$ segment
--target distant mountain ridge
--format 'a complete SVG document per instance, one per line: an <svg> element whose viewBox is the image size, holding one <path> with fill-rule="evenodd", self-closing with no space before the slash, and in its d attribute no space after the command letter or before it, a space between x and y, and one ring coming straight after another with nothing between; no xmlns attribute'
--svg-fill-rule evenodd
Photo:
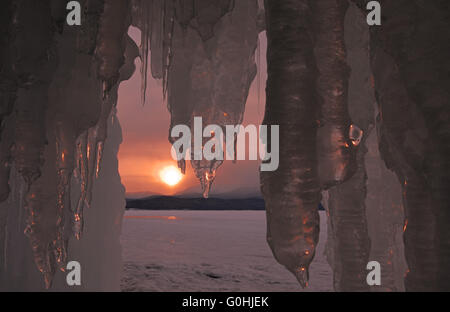
<svg viewBox="0 0 450 312"><path fill-rule="evenodd" d="M126 209L160 210L265 210L265 203L263 197L237 198L228 199L226 198L210 198L206 199L199 197L191 198L187 198L180 196L160 196L156 195L138 199L126 199ZM319 203L319 210L324 210L323 206Z"/></svg>
<svg viewBox="0 0 450 312"><path fill-rule="evenodd" d="M236 199L251 198L262 198L261 192L260 192L259 188L249 187L241 187L243 188L231 189L221 189L217 190L213 189L210 193L210 198ZM186 198L194 198L203 197L199 186L195 186L197 187L192 187L184 190L174 195L175 196Z"/></svg>
<svg viewBox="0 0 450 312"><path fill-rule="evenodd" d="M179 196L149 196L149 197L137 199L126 199L126 208L129 209L162 210L265 210L265 205L264 201L261 197L229 199L221 198L210 198L206 199L198 197L190 198L186 198Z"/></svg>
<svg viewBox="0 0 450 312"><path fill-rule="evenodd" d="M241 188L229 190L221 190L217 191L213 190L210 194L210 198L234 199L255 198L262 198L261 192L258 188L248 187ZM203 197L199 186L195 186L197 187L192 187L172 195L166 195L158 193L150 192L141 192L127 193L126 196L127 199L142 199L151 197L164 196L186 198L198 198Z"/></svg>

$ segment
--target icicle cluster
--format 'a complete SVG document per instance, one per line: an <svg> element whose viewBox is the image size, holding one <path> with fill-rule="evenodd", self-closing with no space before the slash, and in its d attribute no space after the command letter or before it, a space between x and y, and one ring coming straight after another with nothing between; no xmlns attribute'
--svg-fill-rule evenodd
<svg viewBox="0 0 450 312"><path fill-rule="evenodd" d="M134 70L134 60L139 54L142 61L141 103L145 103L148 69L154 78L163 79L163 90L171 116L170 130L181 123L193 127L194 116L202 117L204 125L215 124L220 126L241 124L250 85L256 74L255 53L259 31L267 28L268 44L267 104L264 123L280 125L280 163L278 171L261 173L261 187L266 203L268 229L267 239L276 259L294 274L302 286L307 286L309 266L315 254L319 230L318 206L322 190L328 189L326 206L329 218L329 258L334 270L335 288L339 290L365 290L364 273L370 246L368 232L374 238L370 255L380 257L385 274L396 275L395 279L383 276L388 290L400 289L397 274L401 266L399 232L403 227L406 259L409 267L405 281L406 290L450 290L449 173L450 169L449 108L449 13L447 1L436 1L425 6L421 0L383 1L383 26L371 28L369 51L379 113L377 121L380 154L386 165L380 163L372 127L373 111L365 96L370 93L367 66L356 61L366 53L366 47L344 40L344 20L348 2L331 0L266 0L266 15L259 0L82 0L83 24L77 28L65 25L65 0L4 0L0 15L0 200L18 203L19 211L13 211L13 226L25 228L37 269L43 274L45 285L49 289L56 270L64 270L71 236L82 238L85 211L91 204L95 182L99 175L111 112L115 110L119 82L130 78ZM190 161L207 198L221 162L203 160ZM381 202L372 200L377 183L399 187L386 169L392 169L401 183L403 202L401 206L394 190ZM0 273L6 266L4 252L7 246L8 209L0 211ZM142 30L141 47L137 47L126 34L130 23ZM383 220L380 235L366 219L366 205L371 219ZM357 97L355 89L364 91L365 101ZM354 0L364 11L367 0ZM345 43L354 47L347 58ZM347 59L356 72L350 75ZM180 160L179 167L184 173L186 164ZM401 223L403 206L406 219Z"/></svg>
<svg viewBox="0 0 450 312"><path fill-rule="evenodd" d="M79 239L83 230L83 209L91 204L94 181L99 175L103 148L106 138L108 118L117 100L118 82L129 78L134 70L134 59L137 55L137 48L126 34L131 21L129 1L117 0L108 1L96 0L79 1L83 4L83 24L78 28L65 26L66 9L63 1L8 1L2 19L6 36L2 37L6 44L1 47L2 68L0 80L1 94L0 119L8 118L2 135L0 157L0 194L3 201L9 196L9 170L11 163L26 183L22 201L26 214L24 231L29 239L37 268L43 273L46 289L51 286L53 276L58 268L64 270L66 265L68 244L71 232ZM73 188L79 188L79 196L73 206L71 196ZM14 105L14 113L10 116Z"/></svg>
<svg viewBox="0 0 450 312"><path fill-rule="evenodd" d="M371 116L366 116L352 103L352 116L359 121L356 125L351 123L346 102L348 77L343 36L343 20L346 10L346 2L322 0L314 1L268 1L266 5L268 44L268 75L265 123L280 124L280 166L277 172L261 173L261 181L268 218L268 240L276 258L296 275L302 285L306 285L308 266L314 254L308 247L314 248L317 242L318 222L316 207L322 189L332 187L328 204L333 255L331 262L335 269L335 288L346 290L365 289L364 269L369 253L368 229L364 211L366 186L364 144L370 129ZM371 27L370 42L371 64L376 97L379 107L378 127L380 153L388 168L393 170L402 184L403 203L405 210L404 235L406 260L409 268L405 280L405 290L449 290L449 284L449 199L449 130L448 87L449 55L449 11L447 2L397 1L382 1L384 19L380 27ZM382 235L394 237L384 247L388 254L379 258L387 272L398 272L402 260L396 260L397 269L392 269L395 253L400 251L397 235L401 213L400 204L387 214L386 202L378 206L377 215L385 221ZM398 289L397 281L388 280L385 288ZM366 0L357 0L358 4L366 15ZM313 115L317 117L317 126L308 122ZM312 90L317 90L318 99Z"/></svg>
<svg viewBox="0 0 450 312"><path fill-rule="evenodd" d="M450 50L449 3L442 1L429 2L401 0L397 1L380 1L384 16L381 27L372 27L370 35L370 55L379 112L378 127L380 146L380 153L387 167L395 172L402 187L403 203L405 211L404 232L405 254L409 269L405 275L405 290L410 291L450 291L450 231L448 226L450 222L449 203L450 140L449 135L449 78L450 64L448 57ZM367 0L353 0L365 14Z"/></svg>
<svg viewBox="0 0 450 312"><path fill-rule="evenodd" d="M215 124L221 126L229 124L240 124L242 120L246 101L250 86L256 74L255 52L259 30L257 18L258 8L256 0L246 1L232 1L228 0L212 1L168 1L155 0L151 1L134 1L136 15L132 22L142 30L141 55L143 62L143 82L146 78L147 58L148 48L151 48L151 67L153 77L163 79L164 93L167 94L168 108L171 114L171 128L179 124L192 125L194 116L202 116L204 125ZM191 164L201 184L204 197L207 197L221 161L209 161L203 160L192 160ZM185 163L182 159L179 163L180 169L185 172ZM142 90L142 97L145 98L145 86Z"/></svg>

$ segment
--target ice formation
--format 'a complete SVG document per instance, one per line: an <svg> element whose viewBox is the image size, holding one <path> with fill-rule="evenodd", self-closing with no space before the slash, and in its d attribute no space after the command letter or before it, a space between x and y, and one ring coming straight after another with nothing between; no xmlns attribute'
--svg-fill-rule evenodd
<svg viewBox="0 0 450 312"><path fill-rule="evenodd" d="M374 92L370 85L370 68L368 56L368 28L364 17L355 5L350 5L342 22L345 27L345 47L348 66L352 69L349 76L348 95L348 110L350 119L358 125L350 125L349 136L352 142L347 144L359 146L355 159L356 166L354 174L345 182L329 189L324 201L327 208L328 224L327 256L329 262L333 269L334 289L338 291L368 291L369 287L365 281L367 273L366 266L369 261L369 256L371 247L368 230L368 223L366 218L367 178L367 171L365 165L367 149L366 145L367 135L374 127Z"/></svg>
<svg viewBox="0 0 450 312"><path fill-rule="evenodd" d="M118 290L120 263L119 233L124 206L124 191L118 174L117 155L121 131L115 112L119 84L133 75L135 58L141 56L141 99L145 103L148 70L156 79L161 79L171 117L170 129L179 124L193 125L193 117L201 116L204 124L231 125L241 124L250 86L256 74L258 58L258 34L266 28L268 43L268 73L266 110L263 124L280 124L280 164L278 171L261 173L261 187L266 204L268 242L276 259L296 276L302 286L307 286L309 267L316 251L319 231L318 205L323 192L329 223L328 258L334 272L335 290L368 290L365 266L370 259L381 262L384 285L374 290L403 290L403 270L406 290L449 290L450 271L449 154L449 9L447 1L380 1L383 9L383 25L369 28L364 22L366 0L343 1L327 0L266 0L263 8L262 1L200 0L82 0L82 26L71 27L66 24L66 0L4 0L0 17L0 288L10 290L68 289L62 274L68 259L78 258L83 261L87 280L83 290ZM192 160L191 164L207 197L221 161ZM126 34L130 24L142 30L141 46L137 47ZM179 167L184 173L186 164L180 160ZM359 14L353 2L363 10Z"/></svg>
<svg viewBox="0 0 450 312"><path fill-rule="evenodd" d="M18 206L18 229L24 209L25 230L30 242L35 264L44 277L45 287L49 288L58 269L64 270L68 255L68 247L77 245L72 236L83 241L85 214L92 210L97 180L101 178L100 168L111 115L117 100L118 84L131 76L134 71L134 58L140 54L142 61L142 101L145 102L147 66L155 78L163 79L164 89L172 115L172 125L182 122L190 125L193 116L199 115L209 122L221 125L241 123L250 84L256 75L255 52L258 34L261 27L261 13L256 1L241 2L227 1L113 1L89 0L81 1L83 14L81 27L70 27L65 24L65 2L48 0L30 2L8 1L2 14L3 32L1 84L1 114L2 122L0 195L9 207ZM192 162L207 196L220 162ZM7 250L9 245L7 234L11 235L11 212L9 208L2 211L2 250ZM139 51L126 33L131 23L142 30L142 43ZM7 264L14 253L2 253L2 264ZM14 194L8 194L14 184ZM151 62L147 59L151 49Z"/></svg>
<svg viewBox="0 0 450 312"><path fill-rule="evenodd" d="M349 179L356 171L356 155L363 132L357 125L352 124L347 105L349 70L347 63L344 36L344 19L349 3L324 0L310 4L306 1L294 2L287 1L285 5L274 2L267 1L268 59L268 79L266 112L264 123L279 124L281 128L280 155L284 158L283 165L277 172L261 174L262 191L265 197L268 223L268 240L277 260L295 274L302 286L307 286L308 268L314 256L318 238L319 220L317 209L320 198L320 189L327 189ZM330 214L331 223L341 223L344 215L349 213L343 205L337 205ZM343 227L353 233L357 221ZM296 11L298 22L292 23L291 13ZM347 257L355 250L349 249L342 257ZM295 147L288 142L296 142Z"/></svg>
<svg viewBox="0 0 450 312"><path fill-rule="evenodd" d="M258 5L256 0L244 1L234 1L228 0L214 1L154 1L134 2L136 9L135 25L143 28L141 47L144 61L142 75L146 75L146 46L151 48L151 67L153 77L163 79L164 91L167 95L167 105L172 117L169 132L176 125L183 124L193 127L193 118L197 116L202 117L204 125L216 124L220 126L241 124L250 86L256 74L255 52L258 38ZM194 160L192 155L191 164L202 186L203 196L207 198L218 168L223 161ZM184 174L186 165L184 160L180 160L178 165ZM145 23L145 16L152 16L151 22ZM143 87L143 98L145 92Z"/></svg>
<svg viewBox="0 0 450 312"><path fill-rule="evenodd" d="M420 1L379 1L383 7L384 18L382 27L371 28L370 40L372 69L374 76L374 82L380 114L378 122L380 141L380 153L388 168L394 171L401 184L405 217L404 226L405 257L408 265L405 280L406 291L435 290L449 290L450 266L449 268L450 234L448 227L450 216L448 207L449 199L449 159L448 154L449 134L449 91L450 81L448 77L450 63L447 59L450 49L449 14L449 3L441 1L425 4ZM366 1L355 1L364 11Z"/></svg>
<svg viewBox="0 0 450 312"><path fill-rule="evenodd" d="M352 144L349 131L356 132L357 126L352 125L347 107L349 74L350 70L346 58L346 50L344 38L344 19L349 4L345 1L323 0L314 2L312 7L314 26L314 49L318 72L317 85L319 110L317 137L318 173L322 188L327 188L347 180L355 171L355 149L356 145Z"/></svg>
<svg viewBox="0 0 450 312"><path fill-rule="evenodd" d="M287 1L279 2L267 0L266 5L266 22L268 41L268 75L265 123L281 124L280 169L276 172L260 174L268 218L268 240L276 258L299 278L301 284L306 286L307 268L312 259L318 228L316 205L320 198L319 190L329 188L327 201L330 231L329 258L334 270L335 289L340 290L367 290L365 266L370 255L379 258L385 273L389 275L382 290L400 290L399 272L405 267L401 256L402 248L398 233L403 211L395 192L398 184L378 160L377 155L365 157L367 148L365 143L373 128L374 111L367 99L373 94L366 89L371 80L366 66L358 62L366 60L364 48L354 37L348 42L357 54L356 58L348 58L355 78L366 85L349 86L350 97L348 107L346 99L348 72L344 57L346 48L343 42L343 19L346 7L346 2L325 1ZM379 113L377 127L380 143L380 151L387 167L395 172L403 187L405 256L408 266L405 283L406 290L448 289L448 234L444 225L449 222L445 206L448 201L448 163L445 149L448 144L447 125L448 80L437 78L446 76L448 62L444 56L448 51L448 30L448 4L436 3L426 8L418 1L410 6L405 2L383 1L384 25L371 28L369 50ZM381 182L377 170L391 186L389 196L373 186ZM365 1L355 1L365 14ZM366 217L366 206L370 207L370 223ZM317 117L317 125L310 124L311 116ZM312 92L316 87L311 81L317 81L318 96ZM435 36L431 35L433 29L441 29ZM383 201L375 202L374 197L384 197ZM413 31L415 23L421 25L420 29ZM357 99L358 92L364 95L365 99ZM374 237L371 251L369 235ZM424 42L412 39L415 34ZM425 82L433 80L433 87ZM366 194L367 184L371 193ZM355 26L347 24L347 30Z"/></svg>
<svg viewBox="0 0 450 312"><path fill-rule="evenodd" d="M277 171L269 172L261 172L261 188L266 202L267 224L267 239L276 259L295 275L302 286L306 286L308 282L308 268L314 256L319 234L319 216L317 208L320 201L320 185L317 166L316 148L317 124L316 119L310 116L318 116L318 100L315 90L315 78L319 76L314 59L314 44L311 36L314 26L311 22L313 18L312 9L308 1L266 1L266 22L268 46L267 54L268 72L266 110L263 123L280 125L280 165Z"/></svg>
<svg viewBox="0 0 450 312"><path fill-rule="evenodd" d="M128 79L131 75L128 71L121 77L125 56L129 57L132 65L137 54L136 49L128 55L124 50L131 41L126 34L130 21L128 1L83 1L83 25L80 29L64 25L66 14L64 1L10 1L5 16L10 36L2 37L11 40L10 44L1 48L5 63L11 62L11 67L1 79L16 88L2 94L2 103L6 104L4 117L12 112L8 105L14 105L13 113L3 124L1 160L5 164L1 181L9 181L20 189L18 199L8 199L9 207L19 202L18 209L24 210L25 226L24 232L28 236L35 264L43 275L46 289L50 287L57 269L64 271L67 260L68 243L72 234L79 239L83 230L84 217L83 208L91 206L94 180L99 177L101 159L112 109L117 99L117 85L120 80ZM8 183L3 183L3 201L8 198ZM2 259L6 266L10 254L4 253ZM3 235L2 245L6 250L9 243ZM81 189L75 200L71 196L75 189ZM2 231L11 231L7 220ZM12 177L9 169L14 168ZM22 218L19 213L19 226ZM132 51L134 46L128 45Z"/></svg>

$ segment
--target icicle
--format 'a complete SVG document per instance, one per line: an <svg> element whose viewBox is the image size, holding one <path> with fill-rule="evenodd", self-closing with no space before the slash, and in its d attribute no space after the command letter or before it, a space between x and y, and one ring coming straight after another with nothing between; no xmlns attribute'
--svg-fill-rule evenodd
<svg viewBox="0 0 450 312"><path fill-rule="evenodd" d="M141 73L141 103L143 107L145 105L147 88L148 72L149 63L148 65L149 45L151 37L151 30L152 32L150 16L152 12L151 9L151 5L154 1L144 1L141 5L140 10L142 15L141 28L141 44L139 49L140 53L141 62L142 62L140 71Z"/></svg>
<svg viewBox="0 0 450 312"><path fill-rule="evenodd" d="M351 141L354 146L358 146L360 144L362 137L364 133L359 127L353 124L349 126L349 137Z"/></svg>
<svg viewBox="0 0 450 312"><path fill-rule="evenodd" d="M156 79L163 79L164 75L164 66L165 62L164 49L164 24L166 16L165 15L165 6L167 2L171 2L168 4L170 5L172 1L158 0L153 0L151 6L151 20L150 18L151 26L151 33L149 33L150 46L151 50L151 66L152 76Z"/></svg>
<svg viewBox="0 0 450 312"><path fill-rule="evenodd" d="M256 56L257 62L257 108L258 117L260 117L260 107L261 89L261 70L262 72L261 63L261 46L260 40L258 35L257 46L257 52Z"/></svg>
<svg viewBox="0 0 450 312"><path fill-rule="evenodd" d="M99 144L98 139L98 127L94 126L80 135L77 140L76 146L77 150L77 169L76 169L80 185L80 195L78 199L76 208L73 212L73 226L72 228L74 236L78 239L80 239L84 228L84 209L90 207L92 199L92 190L95 179L98 175L100 170L100 165L101 159L98 157L102 155L98 147Z"/></svg>
<svg viewBox="0 0 450 312"><path fill-rule="evenodd" d="M163 30L163 47L162 45L163 57L162 62L163 68L163 97L166 98L168 89L168 85L170 69L171 64L173 55L172 46L173 35L174 29L174 22L175 8L171 2L164 1L164 9Z"/></svg>
<svg viewBox="0 0 450 312"><path fill-rule="evenodd" d="M104 140L106 140L107 123L109 119L108 117L111 110L111 102L106 102L104 101L102 105L102 109L100 117L96 125L83 132L77 139L75 144L76 148L76 168L74 171L79 182L80 188L80 193L75 210L72 210L73 216L73 232L76 238L80 240L83 229L84 219L84 207L90 208L92 197L92 190L94 182L99 176L101 168L100 166L102 161Z"/></svg>
<svg viewBox="0 0 450 312"><path fill-rule="evenodd" d="M75 210L73 210L73 223L72 230L76 238L80 239L83 228L83 220L84 222L83 214L84 206L87 205L86 200L88 189L88 131L86 131L80 135L76 142L77 156L76 158L77 166L75 170L80 186L80 194Z"/></svg>
<svg viewBox="0 0 450 312"><path fill-rule="evenodd" d="M185 175L186 169L186 161L183 159L179 160L177 163L178 167L183 175L184 173Z"/></svg>
<svg viewBox="0 0 450 312"><path fill-rule="evenodd" d="M328 224L327 259L333 270L333 283L335 291L368 291L369 287L366 281L367 272L366 267L370 259L380 259L369 257L372 243L369 238L368 223L366 216L366 204L372 199L365 194L369 186L365 161L368 156L363 131L369 133L374 120L373 107L373 92L368 88L369 65L367 53L367 42L368 30L365 17L357 15L358 9L352 6L347 11L344 21L346 52L346 59L352 70L349 78L348 91L348 99L344 105L348 107L349 116L341 119L351 119L358 122L359 127L353 124L348 127L348 148L361 145L357 150L355 159L356 165L355 174L344 182L334 186L327 191L323 203L327 210ZM338 96L334 109L339 111L336 115L345 116L345 110L341 109L342 102ZM339 15L339 22L336 27L340 30L338 38L342 38L341 12ZM330 1L330 5L334 5L332 11L338 12L334 6L336 2ZM337 163L344 158L336 158ZM332 103L332 97L327 100ZM344 130L338 136L344 135ZM331 144L327 139L325 144ZM334 119L333 124L338 123ZM334 80L328 81L337 81L335 76Z"/></svg>
<svg viewBox="0 0 450 312"><path fill-rule="evenodd" d="M70 180L72 175L74 162L73 151L74 140L67 121L59 121L56 125L56 162L57 180L56 221L56 238L53 242L56 262L60 269L64 270L66 263L67 256L66 249L66 244L64 236L64 218L66 206L69 212L71 211L70 188Z"/></svg>
<svg viewBox="0 0 450 312"><path fill-rule="evenodd" d="M97 146L96 151L97 149L96 158L95 175L96 178L100 177L99 176L100 170L100 166L103 154L103 147L104 143L101 141L97 143Z"/></svg>
<svg viewBox="0 0 450 312"><path fill-rule="evenodd" d="M319 221L318 207L320 200L320 189L317 171L316 142L317 127L312 118L316 113L317 101L315 89L315 81L317 74L313 51L314 47L310 34L314 29L311 2L306 0L286 1L266 0L268 49L277 53L268 53L268 73L266 111L263 124L270 125L280 125L280 140L279 145L280 165L276 171L260 172L261 190L264 197L267 217L267 241L277 261L295 275L302 288L308 286L309 266L314 257L319 236Z"/></svg>
<svg viewBox="0 0 450 312"><path fill-rule="evenodd" d="M117 93L118 85L116 85L110 93L110 98L106 99L102 102L100 118L92 131L93 136L92 139L92 150L95 154L95 177L98 178L100 172L100 168L103 152L103 146L107 136L107 126L108 120L111 114L111 111L116 102L117 98Z"/></svg>
<svg viewBox="0 0 450 312"><path fill-rule="evenodd" d="M130 23L129 18L129 1L119 0L110 0L104 2L104 9L100 19L100 26L98 32L97 46L95 52L96 58L98 62L98 76L104 85L103 89L104 99L106 99L106 95L117 82L119 78L119 71L124 62L125 41L124 41L127 30Z"/></svg>
<svg viewBox="0 0 450 312"><path fill-rule="evenodd" d="M41 177L31 187L25 196L25 208L27 213L25 234L29 239L35 262L37 268L43 274L45 286L47 289L51 286L52 280L58 264L58 259L62 261L65 254L65 247L57 229L61 218L57 215L58 210L54 202L55 198L54 189L45 182Z"/></svg>
<svg viewBox="0 0 450 312"><path fill-rule="evenodd" d="M221 165L223 161L209 161L202 159L204 160L192 160L191 163L195 173L200 182L202 190L202 194L204 198L208 198L213 183L216 175L217 168Z"/></svg>
<svg viewBox="0 0 450 312"><path fill-rule="evenodd" d="M93 186L97 163L97 156L98 154L97 149L97 145L98 129L96 126L88 129L88 137L86 154L88 163L87 166L87 176L88 180L87 187L87 198L86 202L89 207L91 202L92 196L92 188Z"/></svg>

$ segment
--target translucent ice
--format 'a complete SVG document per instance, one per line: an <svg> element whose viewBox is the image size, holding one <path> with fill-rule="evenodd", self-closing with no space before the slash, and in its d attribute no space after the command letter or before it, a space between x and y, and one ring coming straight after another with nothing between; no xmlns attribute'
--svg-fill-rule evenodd
<svg viewBox="0 0 450 312"><path fill-rule="evenodd" d="M170 60L167 76L167 91L168 107L171 114L171 128L178 124L192 125L193 116L202 116L204 125L215 124L220 126L240 124L242 120L246 101L251 83L256 75L255 52L258 37L257 20L257 2L253 1L238 1L232 6L230 1L192 1L195 10L189 7L189 2L177 2L175 9L175 16L171 17L166 14L166 19L174 18L173 31L170 35L171 45L166 53ZM204 197L207 197L218 168L221 161L190 161L202 186ZM182 160L178 165L184 172L185 164Z"/></svg>

